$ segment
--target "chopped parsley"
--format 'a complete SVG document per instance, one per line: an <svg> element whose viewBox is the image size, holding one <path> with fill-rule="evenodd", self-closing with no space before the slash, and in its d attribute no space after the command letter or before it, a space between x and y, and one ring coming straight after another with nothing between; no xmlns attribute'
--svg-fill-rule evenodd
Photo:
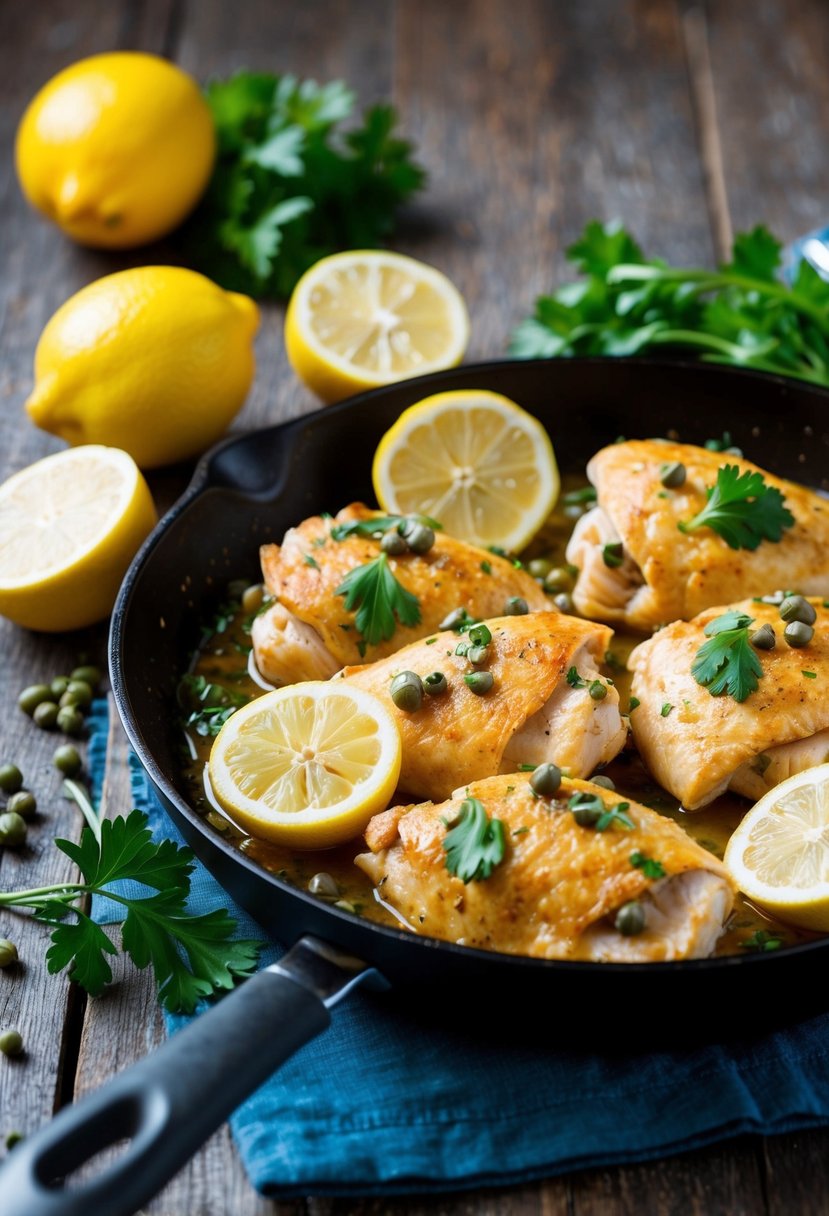
<svg viewBox="0 0 829 1216"><path fill-rule="evenodd" d="M492 568L491 563L487 560L483 560L480 564L480 568L482 572L488 575L492 574Z"/></svg>
<svg viewBox="0 0 829 1216"><path fill-rule="evenodd" d="M586 687L586 682L579 674L576 667L572 666L568 670L565 678L568 685L573 688L581 688Z"/></svg>
<svg viewBox="0 0 829 1216"><path fill-rule="evenodd" d="M629 703L629 713L631 713L640 706L641 702L637 697L631 695Z"/></svg>
<svg viewBox="0 0 829 1216"><path fill-rule="evenodd" d="M767 485L761 472L748 470L741 473L738 466L727 464L718 470L716 485L707 490L708 503L692 520L678 522L678 528L685 534L706 526L718 533L732 549L756 550L763 540L780 542L784 529L794 526L795 518L785 505L784 497L779 489Z"/></svg>
<svg viewBox="0 0 829 1216"><path fill-rule="evenodd" d="M320 568L318 563L313 556L309 554L305 554L303 558L305 564L314 569L319 570Z"/></svg>
<svg viewBox="0 0 829 1216"><path fill-rule="evenodd" d="M622 565L624 558L623 546L621 542L608 542L602 548L602 557L605 565L609 568L617 568Z"/></svg>
<svg viewBox="0 0 829 1216"><path fill-rule="evenodd" d="M664 866L660 861L650 858L645 854L638 850L630 853L630 862L633 867L641 870L645 877L654 880L662 878L667 874Z"/></svg>
<svg viewBox="0 0 829 1216"><path fill-rule="evenodd" d="M665 718L670 715L674 707L671 703L663 703L660 713L663 718Z"/></svg>
<svg viewBox="0 0 829 1216"><path fill-rule="evenodd" d="M442 846L446 854L445 864L448 871L462 880L466 884L472 881L482 881L489 878L495 866L503 862L506 847L504 825L501 820L488 817L483 805L478 799L469 797L461 804L459 821L445 836Z"/></svg>
<svg viewBox="0 0 829 1216"><path fill-rule="evenodd" d="M588 485L579 489L571 491L565 494L562 499L563 506L573 506L589 504L597 501L597 489L592 485Z"/></svg>
<svg viewBox="0 0 829 1216"><path fill-rule="evenodd" d="M183 676L178 685L177 698L180 707L185 711L184 727L194 729L201 737L216 736L229 717L239 708L249 702L249 697L224 686L208 681L205 676L188 673Z"/></svg>
<svg viewBox="0 0 829 1216"><path fill-rule="evenodd" d="M806 678L811 679L817 679L817 672L807 671L805 670L800 673Z"/></svg>
<svg viewBox="0 0 829 1216"><path fill-rule="evenodd" d="M335 594L344 596L346 611L356 611L356 624L363 640L363 649L359 652L364 656L365 644L375 645L392 637L398 621L403 626L415 626L421 621L421 613L418 599L402 585L391 571L386 553L381 553L378 557L350 571L337 588Z"/></svg>
<svg viewBox="0 0 829 1216"><path fill-rule="evenodd" d="M740 947L746 950L752 951L767 952L779 949L784 943L783 935L763 930L757 930L749 937L739 942Z"/></svg>
<svg viewBox="0 0 829 1216"><path fill-rule="evenodd" d="M711 695L718 696L727 693L741 703L758 688L759 677L764 673L755 649L749 643L749 630L754 618L735 611L730 611L714 619L705 626L704 632L708 639L700 648L691 667L691 673L696 682L707 688Z"/></svg>

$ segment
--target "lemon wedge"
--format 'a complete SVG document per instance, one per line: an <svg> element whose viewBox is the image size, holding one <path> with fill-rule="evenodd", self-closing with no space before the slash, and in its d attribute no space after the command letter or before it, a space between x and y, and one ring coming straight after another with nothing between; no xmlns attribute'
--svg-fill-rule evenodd
<svg viewBox="0 0 829 1216"><path fill-rule="evenodd" d="M452 283L437 269L411 258L386 251L349 251L324 258L312 266L297 283L288 306L285 324L285 345L289 360L298 377L326 403L401 379L457 365L463 357L469 338L469 320L464 300Z"/></svg>
<svg viewBox="0 0 829 1216"><path fill-rule="evenodd" d="M796 774L770 790L746 815L731 838L724 855L724 862L738 886L752 902L782 920L816 930L829 931L829 763Z"/></svg>
<svg viewBox="0 0 829 1216"><path fill-rule="evenodd" d="M480 546L496 545L514 553L524 547L545 521L559 496L560 480L552 444L542 424L515 403L502 395L480 389L446 392L426 398L406 410L379 442L373 465L373 489L382 508L392 514L420 513L436 518L451 535Z"/></svg>
<svg viewBox="0 0 829 1216"><path fill-rule="evenodd" d="M360 834L374 813L386 807L396 787L401 765L401 737L390 711L374 695L340 683L311 681L280 688L251 702L228 718L212 746L208 774L214 796L225 811L250 835L302 849L326 848Z"/></svg>
<svg viewBox="0 0 829 1216"><path fill-rule="evenodd" d="M90 444L51 455L18 472L0 486L0 614L29 629L55 632L80 628L105 618L111 612L121 580L132 558L157 520L151 494L134 460L122 450Z"/></svg>

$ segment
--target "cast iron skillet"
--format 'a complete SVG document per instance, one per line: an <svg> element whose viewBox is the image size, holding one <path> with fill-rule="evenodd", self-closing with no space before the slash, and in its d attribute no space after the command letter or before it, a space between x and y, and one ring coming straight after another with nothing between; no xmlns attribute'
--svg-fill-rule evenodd
<svg viewBox="0 0 829 1216"><path fill-rule="evenodd" d="M829 939L770 953L666 964L622 965L543 961L473 950L365 921L325 904L268 873L227 843L189 806L179 769L174 684L198 638L199 622L230 578L258 575L258 547L306 516L359 499L371 501L370 462L378 439L404 408L429 393L459 388L488 388L511 396L545 423L564 467L580 471L594 450L616 438L670 434L695 443L727 430L752 459L779 474L829 490L829 394L788 380L706 366L644 361L563 360L481 364L400 383L297 420L226 442L201 461L189 489L154 531L128 572L113 615L110 659L113 691L125 729L162 800L194 850L236 900L290 950L282 962L261 972L162 1047L15 1148L0 1175L0 1209L8 1216L104 1216L138 1209L171 1177L224 1118L292 1052L329 1025L328 1008L365 977L423 994L432 1006L494 1011L499 992L522 1014L541 1008L550 1022L588 1023L591 1011L618 1028L626 1010L647 1023L668 1022L682 1043L690 1024L721 1027L730 1009L749 1010L752 1022L779 1013L790 1019L805 1010L809 996L822 1000L817 976L829 960ZM91 1183L63 1187L64 1178L99 1151L123 1138L131 1141L126 1152Z"/></svg>

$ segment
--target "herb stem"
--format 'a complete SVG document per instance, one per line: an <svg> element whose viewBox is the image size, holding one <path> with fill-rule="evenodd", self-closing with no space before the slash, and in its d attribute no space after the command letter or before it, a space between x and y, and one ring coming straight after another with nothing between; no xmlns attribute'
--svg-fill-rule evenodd
<svg viewBox="0 0 829 1216"><path fill-rule="evenodd" d="M64 796L70 800L75 802L81 811L97 843L101 845L101 820L94 808L88 793L84 786L74 780L66 779L63 783Z"/></svg>

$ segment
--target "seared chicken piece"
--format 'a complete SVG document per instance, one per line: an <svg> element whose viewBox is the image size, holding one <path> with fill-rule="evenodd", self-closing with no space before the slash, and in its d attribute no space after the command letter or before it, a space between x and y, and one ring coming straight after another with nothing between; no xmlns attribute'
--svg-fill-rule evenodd
<svg viewBox="0 0 829 1216"><path fill-rule="evenodd" d="M552 609L550 599L530 576L507 560L438 532L433 546L424 556L411 553L388 559L396 579L419 600L421 620L416 627L398 625L392 638L363 650L353 613L345 610L344 597L335 592L352 569L378 558L380 550L376 539L351 536L338 542L329 535L332 525L381 515L355 503L341 511L334 520L313 517L287 532L281 545L265 545L260 552L266 589L278 602L253 621L252 638L256 663L261 675L276 685L311 679L325 679L344 666L385 657L413 641L430 635L452 609L462 608L478 619L502 614L507 599L516 595L525 599L531 611Z"/></svg>
<svg viewBox="0 0 829 1216"><path fill-rule="evenodd" d="M829 760L829 612L818 599L810 600L817 614L813 639L805 648L790 648L783 640L784 623L776 606L747 600L729 606L710 609L688 622L675 622L636 647L627 664L633 672L632 693L640 702L630 718L635 743L652 775L689 810L699 809L728 789L756 800L788 776ZM692 663L706 639L704 626L727 611L742 612L753 618L752 632L768 621L775 630L777 641L774 650L755 650L763 670L756 689L741 703L729 695L714 696L691 676Z"/></svg>
<svg viewBox="0 0 829 1216"><path fill-rule="evenodd" d="M533 796L527 777L501 776L469 785L445 803L395 807L372 818L365 835L370 852L358 856L355 863L371 877L380 896L414 932L474 947L541 958L625 962L699 958L711 955L733 903L734 887L721 862L690 839L676 823L636 803L625 804L619 795L584 781L564 780L554 800ZM480 800L489 818L503 821L506 844L504 857L486 879L464 882L447 870L444 839L466 796ZM635 826L629 830L617 821L602 831L578 825L567 801L577 791L596 795L607 808L621 805ZM615 916L622 904L638 899L644 911L644 929L627 937L614 928ZM665 875L651 879L631 857L659 862Z"/></svg>
<svg viewBox="0 0 829 1216"><path fill-rule="evenodd" d="M522 765L552 761L575 776L587 776L614 757L625 744L628 730L620 715L617 689L600 678L597 668L613 635L607 627L556 612L500 617L486 622L492 636L485 659L476 667L455 650L469 639L450 631L433 635L373 664L345 669L342 677L386 701L402 730L403 758L399 787L414 797L446 798L459 785L503 772L514 772ZM435 671L443 672L449 687L441 696L424 696L419 710L410 713L396 708L390 696L392 676L408 669L423 678ZM466 684L463 677L477 669L487 669L495 679L491 691L477 696ZM599 680L606 695L596 700L590 693L590 683Z"/></svg>
<svg viewBox="0 0 829 1216"><path fill-rule="evenodd" d="M793 587L805 594L829 595L829 502L806 488L774 477L743 458L679 443L645 440L615 444L598 452L588 464L587 475L597 490L597 506L578 521L567 548L567 560L580 569L573 596L578 611L589 618L622 622L641 631L679 619L689 619L707 608L746 595L761 595L779 587ZM780 490L796 524L784 530L781 542L763 541L755 551L731 549L720 535L706 526L686 535L676 526L695 517L707 503L706 491L716 484L718 469L726 464L737 465L741 471L761 471L767 484ZM666 490L660 480L665 464L682 463L688 474L682 487ZM621 565L608 565L604 559L604 545L622 543Z"/></svg>

